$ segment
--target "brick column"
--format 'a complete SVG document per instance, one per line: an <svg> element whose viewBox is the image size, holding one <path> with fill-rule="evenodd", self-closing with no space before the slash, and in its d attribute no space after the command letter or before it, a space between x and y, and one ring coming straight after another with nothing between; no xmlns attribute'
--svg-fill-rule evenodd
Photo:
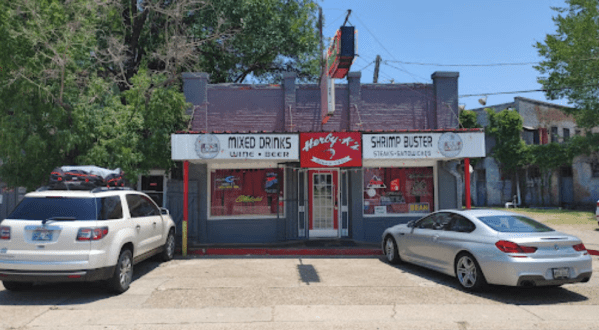
<svg viewBox="0 0 599 330"><path fill-rule="evenodd" d="M293 112L295 112L296 102L296 76L297 76L295 72L283 72L284 94L284 103L283 120L284 126L282 129L283 131L288 132L297 131L297 121L293 123Z"/></svg>
<svg viewBox="0 0 599 330"><path fill-rule="evenodd" d="M209 73L182 73L183 81L183 89L186 101L192 103L193 107L187 110L186 114L192 116L190 129L196 131L206 130L207 112L208 111L207 88L209 81Z"/></svg>
<svg viewBox="0 0 599 330"><path fill-rule="evenodd" d="M433 129L450 128L458 128L458 82L459 72L434 72L431 77L433 80L433 89L435 101L435 114L434 118L435 122L431 125Z"/></svg>
<svg viewBox="0 0 599 330"><path fill-rule="evenodd" d="M349 127L346 127L347 130L359 130L366 129L362 126L358 125L360 123L360 119L364 120L359 113L362 109L360 108L362 104L361 99L361 72L350 72L347 74L348 86L348 91L349 99L348 106L349 108L347 112L349 119L345 122L349 123Z"/></svg>

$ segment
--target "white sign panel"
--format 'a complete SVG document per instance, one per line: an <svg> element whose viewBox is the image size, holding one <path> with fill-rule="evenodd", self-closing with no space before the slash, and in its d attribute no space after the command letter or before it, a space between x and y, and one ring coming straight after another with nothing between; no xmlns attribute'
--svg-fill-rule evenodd
<svg viewBox="0 0 599 330"><path fill-rule="evenodd" d="M174 134L171 136L172 150L172 160L202 160L206 161L217 160L280 160L299 161L299 134Z"/></svg>
<svg viewBox="0 0 599 330"><path fill-rule="evenodd" d="M404 133L382 134L362 134L363 150L363 159L440 159L463 158L472 158L485 157L485 147L484 132L424 132Z"/></svg>

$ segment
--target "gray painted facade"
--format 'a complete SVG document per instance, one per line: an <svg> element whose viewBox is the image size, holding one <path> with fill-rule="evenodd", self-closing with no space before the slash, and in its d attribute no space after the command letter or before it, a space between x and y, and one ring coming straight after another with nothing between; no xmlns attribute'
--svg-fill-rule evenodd
<svg viewBox="0 0 599 330"><path fill-rule="evenodd" d="M574 158L570 169L566 166L558 170L554 171L543 180L538 172L530 168L519 172L520 190L520 200L523 205L532 206L555 206L589 208L594 208L599 197L599 172L592 170L593 164L597 165L599 161L596 156L580 156ZM566 107L550 103L519 97L515 97L513 102L489 106L471 110L477 113L479 123L485 128L488 124L487 114L483 109L490 108L497 112L507 109L512 109L522 116L524 129L522 133L523 140L528 144L540 144L552 142L562 143L570 137L581 133L573 117L560 110ZM499 165L492 156L483 160L476 165L476 170L484 170L486 176L473 183L473 190L485 190L486 200L475 201L475 205L484 206L499 206L511 201L518 191L509 178L502 178ZM495 142L493 137L486 135L486 142L487 154L490 154Z"/></svg>
<svg viewBox="0 0 599 330"><path fill-rule="evenodd" d="M282 85L222 84L210 84L208 75L204 73L183 73L184 89L187 100L194 105L188 112L192 117L189 133L256 133L341 132L345 131L366 132L392 132L402 130L454 130L458 128L457 105L457 86L458 74L454 72L437 72L432 75L433 84L360 84L360 72L348 73L347 84L337 84L335 88L335 113L325 125L321 124L321 89L315 84L297 84L293 73L284 73ZM307 196L301 192L304 183L299 183L303 169L296 163L272 164L285 170L285 212L282 216L246 219L240 218L210 218L208 208L209 176L212 165L191 161L189 166L191 192L188 236L191 244L269 243L310 239L300 233L301 223L300 210L307 202ZM423 215L379 216L375 217L363 216L364 205L363 168L339 168L339 177L347 177L347 185L341 184L341 195L347 194L348 212L348 233L339 237L368 242L378 242L382 233L387 227L419 218ZM434 209L461 207L460 175L455 169L459 161L426 161L413 160L409 166L435 167L438 199ZM169 179L168 206L179 226L182 219L182 180Z"/></svg>

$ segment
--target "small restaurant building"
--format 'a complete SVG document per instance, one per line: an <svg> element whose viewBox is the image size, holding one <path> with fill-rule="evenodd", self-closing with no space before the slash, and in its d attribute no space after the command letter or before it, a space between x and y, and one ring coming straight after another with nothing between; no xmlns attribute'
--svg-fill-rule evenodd
<svg viewBox="0 0 599 330"><path fill-rule="evenodd" d="M294 74L284 74L284 85L208 84L208 75L201 73L184 73L184 90L188 101L193 104L190 130L172 135L172 159L183 163L182 178L169 180L168 188L184 199L183 209L171 206L173 217L180 225L192 244L268 243L326 238L344 238L366 242L378 242L384 228L418 218L435 210L461 207L463 186L462 159L485 157L484 132L478 129L459 129L457 117L457 72L435 72L432 84L360 84L360 73L348 73L348 84L334 86L334 114L327 110L328 120L323 120L321 89L317 84L297 85ZM173 205L179 199L171 197L169 201Z"/></svg>

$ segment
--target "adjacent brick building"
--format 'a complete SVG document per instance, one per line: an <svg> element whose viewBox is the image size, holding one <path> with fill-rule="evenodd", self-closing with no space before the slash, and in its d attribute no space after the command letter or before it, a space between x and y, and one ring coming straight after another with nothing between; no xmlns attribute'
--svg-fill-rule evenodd
<svg viewBox="0 0 599 330"><path fill-rule="evenodd" d="M593 208L599 198L599 159L595 156L576 156L571 164L567 164L554 171L543 183L539 169L533 166L524 169L521 174L520 191L520 197L515 199L521 204L532 206L553 206ZM513 102L489 106L484 108L473 109L478 115L478 123L485 127L488 125L487 113L483 109L490 108L497 112L507 109L511 109L518 112L522 116L523 122L522 137L527 144L563 143L568 141L570 137L585 133L576 124L575 119L561 111L566 107L554 104L521 97L515 97ZM513 200L518 191L513 183L500 172L500 165L490 156L477 164L475 174L475 178L472 182L472 191L478 192L472 195L476 205L502 205ZM495 142L494 137L486 136L486 153L490 155Z"/></svg>

